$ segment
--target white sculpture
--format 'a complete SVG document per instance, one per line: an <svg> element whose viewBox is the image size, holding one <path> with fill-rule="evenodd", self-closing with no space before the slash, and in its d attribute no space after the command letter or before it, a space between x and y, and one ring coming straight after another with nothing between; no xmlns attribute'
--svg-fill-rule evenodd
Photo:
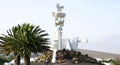
<svg viewBox="0 0 120 65"><path fill-rule="evenodd" d="M56 59L56 51L58 50L54 49L53 48L53 52L52 63L55 63Z"/></svg>
<svg viewBox="0 0 120 65"><path fill-rule="evenodd" d="M73 50L71 49L76 50L77 50L78 43L81 41L78 39L78 37L72 40L72 41L69 39L62 39L62 28L64 25L64 21L65 13L62 12L62 10L64 7L59 5L58 3L56 6L57 10L57 12L53 12L52 14L55 19L55 25L57 28L57 39L54 40L53 49L53 54L52 63L55 63L56 59L56 51L59 50L67 49L68 50Z"/></svg>
<svg viewBox="0 0 120 65"><path fill-rule="evenodd" d="M73 50L77 50L77 48L79 41L78 37L76 38L75 38L71 41L72 40L68 39L69 45L70 43L70 48Z"/></svg>
<svg viewBox="0 0 120 65"><path fill-rule="evenodd" d="M57 38L58 36L57 41L55 45L56 45L60 46L57 48L56 46L56 49L61 50L62 50L62 28L64 25L64 21L65 13L62 12L62 10L64 7L59 5L59 4L56 5L57 11L58 12L53 12L52 14L54 18L55 16L55 24L58 30L57 29L57 33L58 31Z"/></svg>

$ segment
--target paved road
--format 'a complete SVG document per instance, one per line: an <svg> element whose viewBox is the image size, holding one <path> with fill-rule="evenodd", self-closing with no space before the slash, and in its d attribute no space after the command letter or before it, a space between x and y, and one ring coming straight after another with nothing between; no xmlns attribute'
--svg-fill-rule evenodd
<svg viewBox="0 0 120 65"><path fill-rule="evenodd" d="M100 64L96 64L88 63L84 63L76 64L70 63L64 64L66 63L62 64L58 64L48 63L50 64L42 63L31 63L31 65L102 65Z"/></svg>

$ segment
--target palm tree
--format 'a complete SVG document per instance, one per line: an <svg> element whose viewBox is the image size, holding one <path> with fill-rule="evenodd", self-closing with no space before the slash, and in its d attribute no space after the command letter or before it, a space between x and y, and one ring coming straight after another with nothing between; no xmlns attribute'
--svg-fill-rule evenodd
<svg viewBox="0 0 120 65"><path fill-rule="evenodd" d="M9 55L10 53L14 52L15 60L14 58L15 62L15 65L20 65L20 55L17 55L17 51L15 49L17 48L14 42L12 42L13 38L11 38L5 35L4 35L0 37L1 40L0 41L2 44L3 45L0 45L1 50L2 48L1 52L5 55Z"/></svg>
<svg viewBox="0 0 120 65"><path fill-rule="evenodd" d="M43 52L49 50L50 47L47 45L49 44L48 41L49 39L45 37L49 35L48 34L44 32L46 31L44 30L43 30L38 26L35 27L34 25L29 25L31 24L24 23L23 25L19 25L19 24L11 29L10 29L7 31L8 35L3 35L5 36L5 37L2 37L5 38L5 40L0 39L4 42L9 42L11 51L9 52L12 52L13 51L16 57L17 58L18 58L17 56L21 55L24 59L24 65L30 65L30 56L32 52L36 54L38 52ZM7 38L6 37L7 36L8 37L10 38L6 41Z"/></svg>
<svg viewBox="0 0 120 65"><path fill-rule="evenodd" d="M15 58L14 59L14 64L16 65L20 65L20 54L18 54L17 48L19 47L18 44L19 46L18 42L19 43L17 39L18 35L17 30L14 26L10 31L10 28L7 32L7 35L4 35L4 33L1 37L0 35L0 41L2 44L1 46L0 44L0 48L3 50L1 50L4 55L9 55L10 53L14 53Z"/></svg>

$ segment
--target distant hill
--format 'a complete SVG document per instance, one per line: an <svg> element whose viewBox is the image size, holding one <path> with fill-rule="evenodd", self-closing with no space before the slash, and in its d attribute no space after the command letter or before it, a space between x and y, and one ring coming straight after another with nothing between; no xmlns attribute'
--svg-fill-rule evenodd
<svg viewBox="0 0 120 65"><path fill-rule="evenodd" d="M106 59L111 58L112 59L116 59L116 58L120 59L120 54L116 54L104 52L95 51L91 50L80 49L77 51L79 51L83 54L88 54L88 56L95 58L99 58Z"/></svg>

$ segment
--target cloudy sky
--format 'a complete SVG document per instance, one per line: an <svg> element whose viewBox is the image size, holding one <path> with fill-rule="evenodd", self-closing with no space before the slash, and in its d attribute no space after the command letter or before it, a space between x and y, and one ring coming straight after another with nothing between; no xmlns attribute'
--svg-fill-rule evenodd
<svg viewBox="0 0 120 65"><path fill-rule="evenodd" d="M87 43L79 43L78 49L79 48L93 50L108 52L113 53L118 53L120 54L120 14L120 0L0 0L0 34L6 34L6 30L7 30L13 26L27 22L35 25L40 25L40 27L48 32L51 39L52 41L54 38L54 32L55 30L54 19L52 15L52 12L56 11L56 4L59 3L62 5L64 5L64 10L62 11L66 13L66 15L63 30L63 38L70 38L79 37L80 39L84 38L88 39L89 42Z"/></svg>

